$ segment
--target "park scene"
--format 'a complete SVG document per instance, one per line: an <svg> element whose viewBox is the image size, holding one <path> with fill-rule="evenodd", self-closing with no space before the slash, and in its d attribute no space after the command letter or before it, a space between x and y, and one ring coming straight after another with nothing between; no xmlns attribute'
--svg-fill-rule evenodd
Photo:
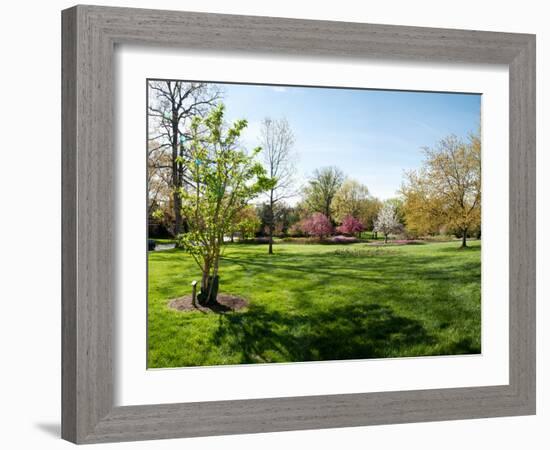
<svg viewBox="0 0 550 450"><path fill-rule="evenodd" d="M240 84L151 79L147 81L147 261L148 266L147 319L147 368L155 368L481 354L481 95L473 94Z"/></svg>

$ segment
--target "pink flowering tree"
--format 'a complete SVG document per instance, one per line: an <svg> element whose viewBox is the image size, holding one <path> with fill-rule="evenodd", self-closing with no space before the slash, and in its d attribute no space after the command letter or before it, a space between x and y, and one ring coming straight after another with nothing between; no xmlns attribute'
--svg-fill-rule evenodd
<svg viewBox="0 0 550 450"><path fill-rule="evenodd" d="M333 228L331 223L329 219L324 214L316 212L304 220L301 225L301 229L307 234L311 236L315 236L321 239L325 236L329 235L333 232Z"/></svg>
<svg viewBox="0 0 550 450"><path fill-rule="evenodd" d="M361 233L364 229L362 222L358 219L348 214L343 220L341 225L337 228L337 232L342 233L348 235L353 235Z"/></svg>

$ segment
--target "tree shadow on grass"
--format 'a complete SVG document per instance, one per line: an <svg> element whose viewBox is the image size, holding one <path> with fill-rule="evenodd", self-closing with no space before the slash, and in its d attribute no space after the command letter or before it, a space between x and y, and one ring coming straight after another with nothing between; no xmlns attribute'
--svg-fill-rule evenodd
<svg viewBox="0 0 550 450"><path fill-rule="evenodd" d="M275 262L273 259L257 256L253 259L248 259L224 256L223 260L237 265L244 269L251 266L262 268L267 272L275 270L283 270L287 272L300 272L330 277L337 275L342 270L352 270L354 273L346 272L345 277L365 282L383 282L391 280L402 280L406 278L419 278L427 280L454 281L459 278L464 281L473 282L480 280L479 269L479 264L468 262L454 263L449 268L443 265L449 261L445 256L407 257L405 261L398 255L389 255L382 258L369 259L368 257L364 258L335 259L333 254L317 255L300 255L300 259L296 259L292 256L279 257ZM377 271L377 275L364 275L373 270ZM441 267L433 268L437 264L441 264Z"/></svg>
<svg viewBox="0 0 550 450"><path fill-rule="evenodd" d="M400 348L409 348L417 344L424 345L433 344L434 340L426 331L419 321L399 316L389 307L376 304L342 304L323 311L309 310L307 314L287 314L269 309L262 305L252 305L247 312L236 314L220 315L217 329L213 334L212 345L232 345L231 351L242 353L241 363L314 361L377 358L398 354Z"/></svg>
<svg viewBox="0 0 550 450"><path fill-rule="evenodd" d="M437 248L437 252L441 254L455 254L459 255L463 252L474 253L480 253L481 251L481 246L477 245L474 245L476 246L470 244L466 247L462 247L459 245L457 246Z"/></svg>

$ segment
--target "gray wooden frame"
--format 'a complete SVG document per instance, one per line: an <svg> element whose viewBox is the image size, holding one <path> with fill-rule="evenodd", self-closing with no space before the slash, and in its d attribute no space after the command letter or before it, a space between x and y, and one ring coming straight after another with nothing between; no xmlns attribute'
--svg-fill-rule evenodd
<svg viewBox="0 0 550 450"><path fill-rule="evenodd" d="M320 21L87 6L76 6L62 12L62 204L63 208L62 281L62 438L78 443L86 443L247 433L535 414L535 39L534 35ZM182 48L345 58L386 58L424 61L505 64L509 67L510 97L510 296L509 385L496 386L228 401L114 407L112 358L114 282L113 241L113 163L116 149L113 144L113 51L116 43L148 44Z"/></svg>

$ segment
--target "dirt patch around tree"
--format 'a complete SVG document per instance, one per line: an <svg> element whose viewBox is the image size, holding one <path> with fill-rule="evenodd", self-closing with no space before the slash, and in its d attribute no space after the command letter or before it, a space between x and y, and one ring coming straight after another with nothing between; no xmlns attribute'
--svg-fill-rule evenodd
<svg viewBox="0 0 550 450"><path fill-rule="evenodd" d="M204 306L196 302L196 307L192 303L192 295L187 295L179 298L173 299L168 302L168 306L173 309L183 312L199 311L205 313L216 313L221 314L240 310L248 307L248 302L242 298L237 296L220 293L217 296L217 301Z"/></svg>

